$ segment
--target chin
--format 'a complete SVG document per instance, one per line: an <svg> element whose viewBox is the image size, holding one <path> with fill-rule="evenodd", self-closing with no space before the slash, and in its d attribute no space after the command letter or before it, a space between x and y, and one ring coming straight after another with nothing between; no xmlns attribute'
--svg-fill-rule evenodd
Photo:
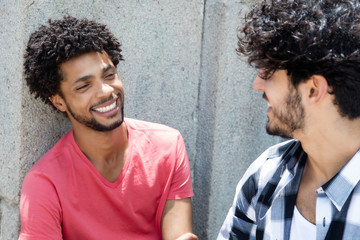
<svg viewBox="0 0 360 240"><path fill-rule="evenodd" d="M266 126L266 130L267 134L274 136L278 136L284 138L292 138L292 134L288 131L277 126L273 127L275 126L270 126L269 123Z"/></svg>
<svg viewBox="0 0 360 240"><path fill-rule="evenodd" d="M98 125L96 130L98 131L105 132L111 131L114 130L119 127L123 124L123 119L120 120L115 122L110 125L106 126L102 125Z"/></svg>
<svg viewBox="0 0 360 240"><path fill-rule="evenodd" d="M110 124L106 125L94 120L93 118L92 121L82 122L84 124L89 128L96 131L103 132L108 132L113 130L117 128L122 125L123 121L123 118L120 119Z"/></svg>

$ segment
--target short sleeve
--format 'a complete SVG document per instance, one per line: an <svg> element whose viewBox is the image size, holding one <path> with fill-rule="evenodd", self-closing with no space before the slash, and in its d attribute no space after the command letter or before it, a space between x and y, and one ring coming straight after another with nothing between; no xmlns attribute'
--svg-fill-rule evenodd
<svg viewBox="0 0 360 240"><path fill-rule="evenodd" d="M194 195L193 192L191 178L191 174L190 165L186 149L183 138L180 133L178 136L176 150L176 159L173 178L168 196L168 199L179 199L191 197Z"/></svg>
<svg viewBox="0 0 360 240"><path fill-rule="evenodd" d="M19 237L19 240L30 240L35 239L39 240L46 239L54 239L52 240L62 239L61 218L62 218L60 202L54 185L50 179L40 173L32 172L28 172L23 183L20 202L21 230Z"/></svg>

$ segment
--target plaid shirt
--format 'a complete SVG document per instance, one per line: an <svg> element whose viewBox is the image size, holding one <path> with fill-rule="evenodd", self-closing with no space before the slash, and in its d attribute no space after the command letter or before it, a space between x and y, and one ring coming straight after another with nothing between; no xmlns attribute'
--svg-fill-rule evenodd
<svg viewBox="0 0 360 240"><path fill-rule="evenodd" d="M298 140L291 140L271 147L255 161L250 166L238 184L233 205L230 209L221 229L217 239L270 239L285 240L289 239L294 208L301 178L307 157ZM317 190L316 215L316 240L324 239L349 240L360 239L360 149L340 172Z"/></svg>

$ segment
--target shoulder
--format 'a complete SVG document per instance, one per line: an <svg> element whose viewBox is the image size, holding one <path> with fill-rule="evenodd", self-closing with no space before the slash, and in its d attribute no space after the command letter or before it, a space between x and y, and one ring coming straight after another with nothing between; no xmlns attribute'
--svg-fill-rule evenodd
<svg viewBox="0 0 360 240"><path fill-rule="evenodd" d="M276 166L283 160L285 155L288 153L299 144L299 140L292 139L272 146L267 149L250 165L249 169L252 169L254 173L260 171L265 170L276 170ZM265 168L263 167L266 166Z"/></svg>
<svg viewBox="0 0 360 240"><path fill-rule="evenodd" d="M178 130L174 128L170 127L166 125L153 122L146 121L129 118L125 118L125 122L128 128L130 128L139 131L155 131L174 132L178 132Z"/></svg>
<svg viewBox="0 0 360 240"><path fill-rule="evenodd" d="M297 140L292 139L272 146L267 149L251 164L245 173L243 177L239 182L237 191L240 191L240 188L244 190L249 194L248 198L251 198L257 191L262 189L272 178L274 174L278 169L283 167L286 162L286 156L299 146L300 142Z"/></svg>
<svg viewBox="0 0 360 240"><path fill-rule="evenodd" d="M132 135L138 139L142 138L152 142L173 142L179 140L177 139L182 139L180 132L176 129L162 124L151 122L133 119L129 118L125 118L125 122L127 126L129 133L129 135Z"/></svg>
<svg viewBox="0 0 360 240"><path fill-rule="evenodd" d="M40 174L44 174L54 172L54 173L58 172L66 165L69 158L69 154L71 155L72 150L73 146L73 138L72 131L70 131L64 135L53 147L40 158L30 170L28 174L36 173Z"/></svg>

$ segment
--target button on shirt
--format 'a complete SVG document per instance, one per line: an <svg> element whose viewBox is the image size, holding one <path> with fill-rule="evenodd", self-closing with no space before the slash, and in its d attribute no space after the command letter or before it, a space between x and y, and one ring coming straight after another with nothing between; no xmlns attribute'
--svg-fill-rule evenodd
<svg viewBox="0 0 360 240"><path fill-rule="evenodd" d="M238 184L234 201L223 224L217 239L272 239L285 240L290 239L291 222L293 217L294 208L302 174L307 157L298 140L291 140L271 147L267 150L255 161L250 166ZM316 240L322 240L360 239L360 149L339 173L317 190L316 213Z"/></svg>

